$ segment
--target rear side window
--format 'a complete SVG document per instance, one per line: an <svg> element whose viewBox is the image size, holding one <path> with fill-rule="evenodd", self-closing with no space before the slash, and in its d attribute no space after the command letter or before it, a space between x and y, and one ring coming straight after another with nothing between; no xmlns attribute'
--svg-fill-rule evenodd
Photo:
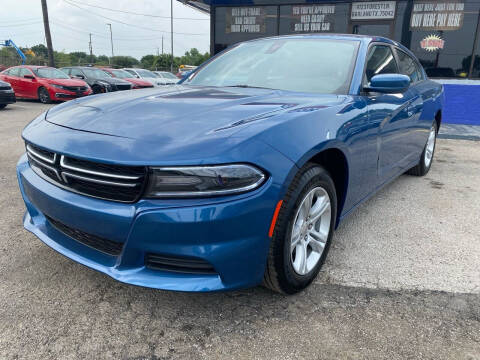
<svg viewBox="0 0 480 360"><path fill-rule="evenodd" d="M81 70L77 69L71 69L71 75L74 76L84 76L83 72Z"/></svg>
<svg viewBox="0 0 480 360"><path fill-rule="evenodd" d="M367 58L367 63L365 73L365 82L368 83L373 76L381 74L398 73L397 65L390 46L375 45L370 48Z"/></svg>
<svg viewBox="0 0 480 360"><path fill-rule="evenodd" d="M20 68L12 68L11 70L10 68L8 75L13 76L19 76Z"/></svg>
<svg viewBox="0 0 480 360"><path fill-rule="evenodd" d="M398 59L399 63L399 67L400 73L406 75L410 77L412 83L418 82L423 79L422 73L416 63L414 59L404 52L400 50L396 49Z"/></svg>

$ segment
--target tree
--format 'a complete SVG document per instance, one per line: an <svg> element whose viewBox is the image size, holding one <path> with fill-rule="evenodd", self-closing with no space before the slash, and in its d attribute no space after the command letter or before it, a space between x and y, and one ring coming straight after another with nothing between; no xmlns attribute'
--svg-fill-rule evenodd
<svg viewBox="0 0 480 360"><path fill-rule="evenodd" d="M45 59L49 58L48 57L48 51L46 46L42 44L37 44L39 45L32 46L31 49L35 54L37 57L41 57Z"/></svg>
<svg viewBox="0 0 480 360"><path fill-rule="evenodd" d="M170 68L171 61L172 57L171 54L162 54L158 56L157 56L153 64L153 68L155 69L162 70L169 70Z"/></svg>
<svg viewBox="0 0 480 360"><path fill-rule="evenodd" d="M140 61L142 68L151 69L155 68L154 67L154 64L156 60L157 56L153 55L145 55L147 56L143 56Z"/></svg>
<svg viewBox="0 0 480 360"><path fill-rule="evenodd" d="M120 67L131 67L139 64L139 61L136 59L130 56L113 56L111 60L112 65Z"/></svg>
<svg viewBox="0 0 480 360"><path fill-rule="evenodd" d="M101 55L96 58L96 64L101 65L108 65L109 61L109 57L105 55Z"/></svg>

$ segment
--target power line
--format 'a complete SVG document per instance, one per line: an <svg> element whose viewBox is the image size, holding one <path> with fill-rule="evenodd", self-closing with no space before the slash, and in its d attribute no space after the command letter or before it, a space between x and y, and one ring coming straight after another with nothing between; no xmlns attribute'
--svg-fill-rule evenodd
<svg viewBox="0 0 480 360"><path fill-rule="evenodd" d="M97 8L109 11L128 14L142 16L151 17L155 18L168 19L169 21L170 17L169 16L165 16L148 14L140 13L129 11L120 10L116 9L108 8L96 5L89 4L84 2L80 3L85 6ZM182 20L192 20L209 21L210 19L191 18L185 17L176 17L173 19Z"/></svg>
<svg viewBox="0 0 480 360"><path fill-rule="evenodd" d="M81 32L87 34L91 34L104 39L106 40L110 38L109 37L96 32L84 30L79 28L70 26L60 22L59 21L58 19L53 19L55 20L50 20L51 23L55 25L76 33ZM132 41L136 42L141 41L147 41L154 40L158 41L159 37L157 36L155 37L142 38L140 37L118 37L120 38L114 37L113 40L116 41ZM78 38L72 37L73 38L78 40Z"/></svg>
<svg viewBox="0 0 480 360"><path fill-rule="evenodd" d="M145 30L164 33L169 33L171 32L155 29L149 28L129 23L124 22L120 20L112 18L93 12L78 5L68 0L62 0L66 3L77 8L87 12L91 14L105 19L125 25L134 27ZM209 36L209 34L193 33L183 33L178 32L174 34L184 35L203 36Z"/></svg>
<svg viewBox="0 0 480 360"><path fill-rule="evenodd" d="M27 26L40 23L43 22L40 20L38 20L36 21L24 23L15 24L5 25L0 25L0 27L16 27Z"/></svg>

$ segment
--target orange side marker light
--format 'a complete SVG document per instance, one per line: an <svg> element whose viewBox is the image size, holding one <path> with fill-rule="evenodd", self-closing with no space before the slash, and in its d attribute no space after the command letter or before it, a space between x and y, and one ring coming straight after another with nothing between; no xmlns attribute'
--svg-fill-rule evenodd
<svg viewBox="0 0 480 360"><path fill-rule="evenodd" d="M274 230L278 216L279 213L282 205L283 204L283 200L280 200L277 204L275 209L273 217L271 223L269 231L269 237L271 238L273 235Z"/></svg>

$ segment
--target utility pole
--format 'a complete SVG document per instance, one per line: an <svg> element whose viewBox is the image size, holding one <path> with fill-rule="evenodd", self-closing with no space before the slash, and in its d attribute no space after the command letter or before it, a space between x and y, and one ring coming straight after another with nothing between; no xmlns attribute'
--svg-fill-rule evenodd
<svg viewBox="0 0 480 360"><path fill-rule="evenodd" d="M161 52L163 56L164 52L164 37L162 34L162 48L161 46L162 52Z"/></svg>
<svg viewBox="0 0 480 360"><path fill-rule="evenodd" d="M172 57L171 62L171 66L170 70L173 74L174 53L173 55L173 51L174 44L173 23L173 0L171 0L171 55Z"/></svg>
<svg viewBox="0 0 480 360"><path fill-rule="evenodd" d="M111 58L113 58L114 57L113 42L112 28L111 23L108 23L105 25L109 26L110 31L111 45L111 51L112 55ZM108 63L111 64L111 61Z"/></svg>
<svg viewBox="0 0 480 360"><path fill-rule="evenodd" d="M93 54L92 43L92 35L90 32L89 37L89 47L90 57L90 61L92 61Z"/></svg>
<svg viewBox="0 0 480 360"><path fill-rule="evenodd" d="M42 9L44 26L46 42L47 42L48 60L49 66L53 67L55 66L53 53L53 49L50 30L49 24L48 11L46 0L41 0Z"/></svg>

